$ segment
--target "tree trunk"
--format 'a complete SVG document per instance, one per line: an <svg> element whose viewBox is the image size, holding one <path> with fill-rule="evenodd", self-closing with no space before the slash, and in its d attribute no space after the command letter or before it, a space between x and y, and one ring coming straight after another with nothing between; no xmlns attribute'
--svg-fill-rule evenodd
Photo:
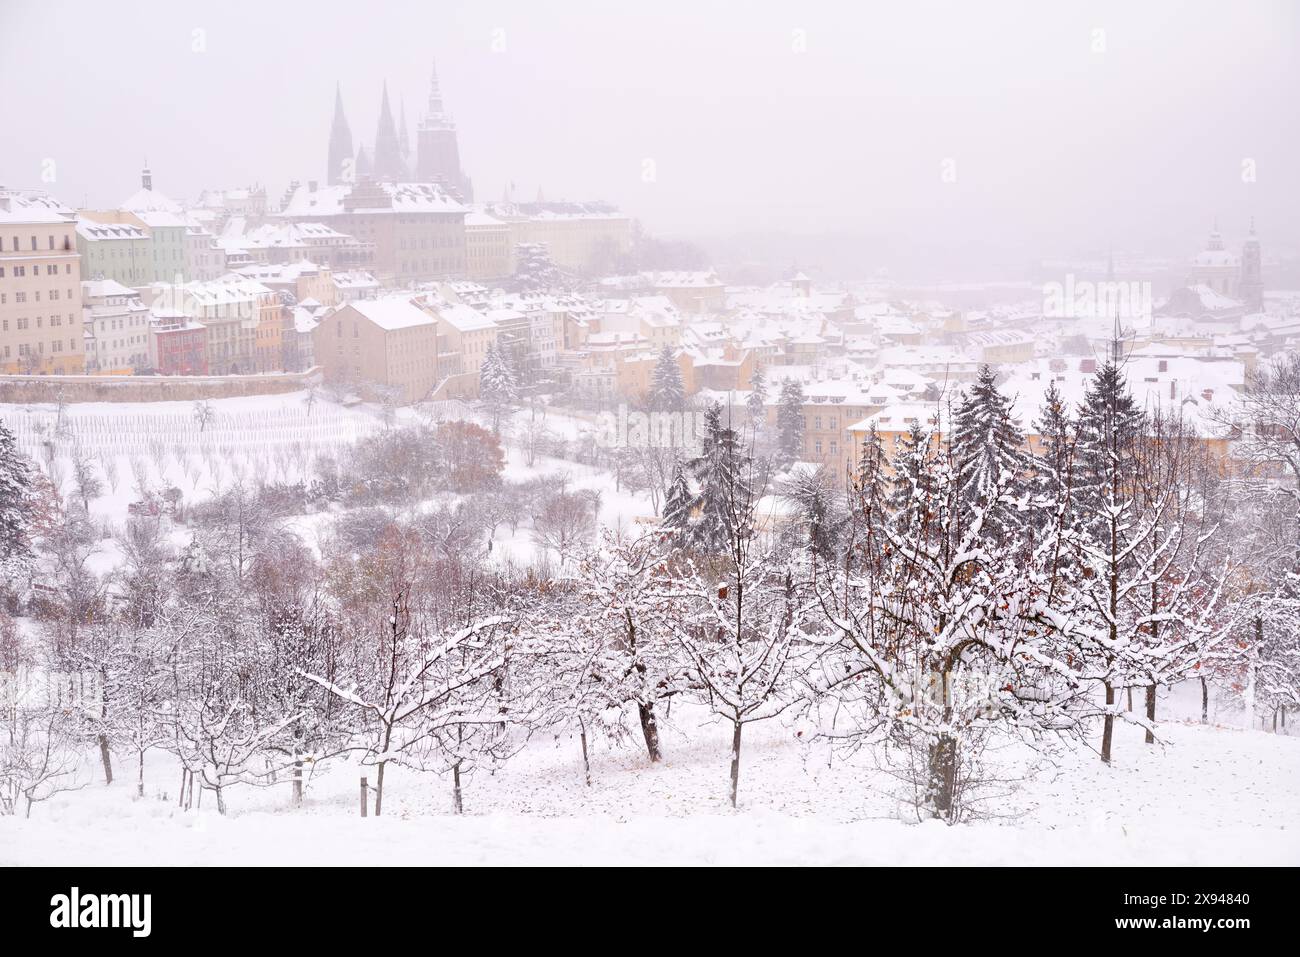
<svg viewBox="0 0 1300 957"><path fill-rule="evenodd" d="M638 704L639 717L649 758L652 763L659 762L662 758L658 729L653 704Z"/></svg>
<svg viewBox="0 0 1300 957"><path fill-rule="evenodd" d="M226 807L223 790L221 786L214 787L217 804L217 808L219 815L226 815Z"/></svg>
<svg viewBox="0 0 1300 957"><path fill-rule="evenodd" d="M1156 717L1157 687L1154 683L1146 687L1146 716L1149 722L1153 724ZM1145 744L1154 744L1155 740L1152 728L1148 728L1145 733Z"/></svg>
<svg viewBox="0 0 1300 957"><path fill-rule="evenodd" d="M144 784L143 780L144 770L144 750L138 751L138 764L137 795L138 798L143 798L144 794Z"/></svg>
<svg viewBox="0 0 1300 957"><path fill-rule="evenodd" d="M1208 689L1208 684L1206 678L1202 676L1200 679L1202 694L1201 724L1208 724L1208 704L1209 700Z"/></svg>
<svg viewBox="0 0 1300 957"><path fill-rule="evenodd" d="M367 776L361 776L359 786L359 803L360 815L363 819L368 816L368 793L369 789ZM378 816L378 809L376 812Z"/></svg>
<svg viewBox="0 0 1300 957"><path fill-rule="evenodd" d="M378 763L377 777L375 788L375 802L374 815L377 817L381 815L383 793L384 777L386 761Z"/></svg>
<svg viewBox="0 0 1300 957"><path fill-rule="evenodd" d="M303 763L301 759L297 759L294 764L292 798L292 806L296 808L301 807L303 802Z"/></svg>
<svg viewBox="0 0 1300 957"><path fill-rule="evenodd" d="M730 775L730 801L733 808L737 807L738 787L740 765L741 743L743 724L736 720L733 724L733 736Z"/></svg>
<svg viewBox="0 0 1300 957"><path fill-rule="evenodd" d="M591 787L591 775L588 750L587 737L585 726L580 720L580 735L585 781L586 786Z"/></svg>
<svg viewBox="0 0 1300 957"><path fill-rule="evenodd" d="M953 821L953 811L956 787L957 751L955 739L946 734L942 734L929 746L929 761L928 802L934 817L950 823Z"/></svg>
<svg viewBox="0 0 1300 957"><path fill-rule="evenodd" d="M453 766L453 801L454 813L458 815L463 814L463 803L460 768L462 763L458 759Z"/></svg>
<svg viewBox="0 0 1300 957"><path fill-rule="evenodd" d="M1115 703L1115 690L1108 680L1105 684L1105 700L1108 710L1104 716L1101 755L1101 760L1108 765L1111 761L1111 755L1114 721L1114 717L1110 710Z"/></svg>
<svg viewBox="0 0 1300 957"><path fill-rule="evenodd" d="M1127 711L1133 711L1133 690L1131 686L1126 688L1127 698Z"/></svg>
<svg viewBox="0 0 1300 957"><path fill-rule="evenodd" d="M108 739L106 734L99 734L98 739L101 759L104 770L106 785L111 785L113 777L110 751Z"/></svg>
<svg viewBox="0 0 1300 957"><path fill-rule="evenodd" d="M183 808L184 806L186 781L187 777L187 771L183 766L182 771L182 777L178 797L178 808Z"/></svg>

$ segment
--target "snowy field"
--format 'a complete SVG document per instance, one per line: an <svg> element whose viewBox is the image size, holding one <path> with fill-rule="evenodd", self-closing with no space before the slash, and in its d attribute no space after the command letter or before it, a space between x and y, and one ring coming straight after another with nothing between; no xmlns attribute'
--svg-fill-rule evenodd
<svg viewBox="0 0 1300 957"><path fill-rule="evenodd" d="M98 783L35 806L31 819L0 819L0 863L24 865L665 864L1090 865L1297 865L1300 856L1300 738L1176 721L1162 726L1163 746L1145 746L1139 729L1119 725L1114 766L1105 769L1091 752L1075 752L1059 767L1028 780L995 810L1003 817L957 825L904 823L886 781L868 759L844 760L798 742L791 730L774 723L753 726L742 773L740 810L726 807L727 746L723 730L677 712L667 729L665 761L652 767L635 748L593 750L593 783L584 786L577 739L538 739L495 773L477 770L465 786L466 815L450 813L450 782L437 775L390 769L384 817L361 820L358 811L358 776L374 771L338 761L309 781L303 809L289 809L289 784L231 790L226 818L209 805L186 812L174 806L180 770L161 754L147 765L146 798L136 800L129 768L111 788Z"/></svg>
<svg viewBox="0 0 1300 957"><path fill-rule="evenodd" d="M585 786L577 737L536 736L501 768L475 770L465 786L465 816L453 815L447 777L389 767L383 818L358 818L358 778L375 770L333 759L308 780L304 808L290 809L290 782L228 790L229 814L218 816L210 792L203 807L178 809L179 764L162 751L150 752L144 798L135 797L135 767L120 755L114 785L96 781L33 806L31 817L0 818L0 864L758 864L1028 864L1119 865L1300 864L1300 738L1242 729L1240 715L1211 713L1212 725L1199 725L1199 689L1187 684L1160 699L1162 744L1146 746L1138 729L1119 723L1114 765L1105 768L1092 751L1076 750L1025 778L1023 755L999 755L999 770L1019 781L985 819L953 826L912 823L871 753L833 754L794 724L770 721L747 728L738 810L727 807L728 732L693 705L677 705L664 725L665 761L651 766L636 742L592 741L592 784ZM382 411L372 406L343 407L297 394L213 401L211 419L198 431L192 403L0 407L22 450L73 495L74 456L89 457L104 477L105 491L91 503L91 515L109 526L124 523L141 487L175 486L189 505L239 481L294 481L310 476L313 462L385 427ZM646 495L616 490L612 474L573 462L539 457L530 467L522 450L508 442L505 479L518 482L541 475L566 475L572 488L599 491L601 524L625 528L654 514ZM491 558L527 564L538 551L527 526L495 532ZM329 511L293 517L287 523L311 545L332 520ZM541 428L571 438L587 425L552 411ZM93 570L107 574L119 557L107 540ZM421 421L425 412L403 409L397 423ZM519 412L506 435L534 426Z"/></svg>

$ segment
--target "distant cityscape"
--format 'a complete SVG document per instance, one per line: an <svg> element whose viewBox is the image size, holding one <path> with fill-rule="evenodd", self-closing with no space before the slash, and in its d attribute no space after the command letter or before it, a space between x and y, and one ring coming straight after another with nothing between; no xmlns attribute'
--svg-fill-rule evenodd
<svg viewBox="0 0 1300 957"><path fill-rule="evenodd" d="M663 350L671 352L690 394L733 397L751 390L756 375L801 380L808 394L805 457L843 471L868 423L898 435L947 387L971 382L982 363L994 366L1031 413L1048 383L1075 380L1079 390L1120 321L1139 372L1132 380L1167 401L1195 402L1242 387L1259 356L1287 347L1300 335L1300 294L1266 290L1263 245L1254 222L1235 224L1237 239L1227 239L1216 221L1201 249L1180 263L1109 255L1104 260L1041 262L1036 275L1019 282L919 283L868 276L854 282L819 279L795 267L774 282L723 274L692 244L658 242L622 211L605 202L516 198L508 186L499 199L476 199L471 177L461 164L457 128L432 70L426 103L411 135L404 101L394 110L385 83L373 141L354 136L339 87L325 144L323 177L294 182L277 198L261 186L207 190L191 201L173 200L145 167L136 190L109 209L72 209L54 195L34 190L0 189L0 369L13 376L238 376L309 372L365 395L383 393L404 404L477 397L480 368L492 348L510 357L522 386L532 395L602 407L643 400ZM1108 303L1126 284L1146 295Z"/></svg>

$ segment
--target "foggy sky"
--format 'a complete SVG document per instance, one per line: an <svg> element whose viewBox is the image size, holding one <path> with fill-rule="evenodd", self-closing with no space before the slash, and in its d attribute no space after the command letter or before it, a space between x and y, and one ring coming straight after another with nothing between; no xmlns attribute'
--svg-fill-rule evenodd
<svg viewBox="0 0 1300 957"><path fill-rule="evenodd" d="M498 198L511 180L518 198L606 198L661 232L703 240L741 235L855 236L870 255L929 249L950 260L1007 261L1115 248L1150 254L1192 255L1216 214L1229 241L1240 239L1254 214L1269 254L1300 247L1300 6L1289 2L1117 3L949 3L481 2L77 2L0 0L0 61L5 104L0 131L0 185L45 186L69 205L113 206L135 190L146 155L158 189L178 199L205 189L263 183L276 200L290 179L322 179L335 82L340 82L355 141L373 141L382 81L387 80L395 112L403 96L412 137L424 105L431 61L437 60L445 101L459 125L462 160L480 199ZM41 163L55 160L57 182L41 184ZM1245 159L1254 160L1259 179L1242 183ZM1105 30L1105 53L1093 53L1094 29ZM192 51L195 29L205 30L206 51ZM955 161L956 183L941 180L948 159ZM645 160L653 161L657 179L644 183Z"/></svg>

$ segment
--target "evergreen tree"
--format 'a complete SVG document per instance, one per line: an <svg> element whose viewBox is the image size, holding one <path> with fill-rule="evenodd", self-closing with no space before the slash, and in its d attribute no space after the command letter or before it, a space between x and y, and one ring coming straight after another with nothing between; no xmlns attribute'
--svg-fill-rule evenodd
<svg viewBox="0 0 1300 957"><path fill-rule="evenodd" d="M887 512L901 533L919 527L932 509L935 492L929 431L915 420L899 440L893 461L893 474L889 482L887 500Z"/></svg>
<svg viewBox="0 0 1300 957"><path fill-rule="evenodd" d="M722 407L720 403L712 403L705 412L706 433L703 454L691 461L688 466L701 490L697 500L700 508L700 518L694 529L693 541L701 548L712 551L724 550L735 534L747 523L752 502L752 494L746 473L751 459L743 453L737 432L722 421Z"/></svg>
<svg viewBox="0 0 1300 957"><path fill-rule="evenodd" d="M766 416L765 409L767 394L767 388L764 370L762 364L756 364L751 377L750 393L746 400L746 405L748 420L751 427L756 430L761 429L766 423Z"/></svg>
<svg viewBox="0 0 1300 957"><path fill-rule="evenodd" d="M514 291L527 292L562 289L566 286L565 276L552 260L547 245L543 243L520 243L515 246L516 265L515 272L509 284Z"/></svg>
<svg viewBox="0 0 1300 957"><path fill-rule="evenodd" d="M1145 429L1145 416L1132 397L1117 361L1106 361L1089 385L1078 413L1077 436L1071 482L1072 511L1080 534L1076 540L1077 560L1086 577L1080 582L1103 640L1088 642L1080 649L1106 692L1100 759L1108 764L1111 759L1116 691L1128 685L1130 666L1125 648L1130 642L1128 600L1135 587L1129 576L1147 577L1148 572L1135 566L1138 550L1158 529L1158 524L1144 525L1135 504L1140 442Z"/></svg>
<svg viewBox="0 0 1300 957"><path fill-rule="evenodd" d="M1072 479L1072 497L1074 509L1084 527L1100 531L1109 504L1119 504L1131 490L1136 460L1136 446L1144 430L1145 416L1131 394L1121 370L1115 361L1107 361L1097 372L1078 411Z"/></svg>
<svg viewBox="0 0 1300 957"><path fill-rule="evenodd" d="M837 555L844 519L841 501L835 496L833 479L823 466L813 469L799 468L780 488L781 496L796 507L803 529L803 541L798 544L808 547L814 557L822 561L832 561Z"/></svg>
<svg viewBox="0 0 1300 957"><path fill-rule="evenodd" d="M649 400L650 408L655 411L681 412L685 405L685 387L680 368L670 348L666 344L662 350L653 371L650 385Z"/></svg>
<svg viewBox="0 0 1300 957"><path fill-rule="evenodd" d="M31 467L18 451L13 433L0 420L0 569L29 557L30 553L27 516L29 512L28 501L32 487Z"/></svg>
<svg viewBox="0 0 1300 957"><path fill-rule="evenodd" d="M1065 401L1053 380L1043 396L1043 403L1033 429L1041 438L1041 448L1034 457L1034 487L1038 507L1054 511L1068 490L1074 451L1075 426Z"/></svg>
<svg viewBox="0 0 1300 957"><path fill-rule="evenodd" d="M874 421L863 439L856 467L849 476L850 488L850 510L854 525L853 535L859 539L878 530L886 509L889 493L889 475L887 458Z"/></svg>
<svg viewBox="0 0 1300 957"><path fill-rule="evenodd" d="M680 532L685 531L690 525L691 513L696 503L696 499L691 490L680 459L675 462L672 480L666 492L662 523L664 527Z"/></svg>
<svg viewBox="0 0 1300 957"><path fill-rule="evenodd" d="M1011 401L996 389L994 371L986 364L981 367L975 384L965 393L954 417L951 453L956 470L958 502L967 516L974 506L990 500L992 488L1007 474L1011 476L1005 504L985 516L984 529L988 537L1005 540L1013 527L1019 524L1013 502L1025 494L1030 470L1029 456L1024 449L1024 434L1012 415Z"/></svg>
<svg viewBox="0 0 1300 957"><path fill-rule="evenodd" d="M800 458L803 452L803 439L805 424L803 409L805 398L801 383L787 378L782 385L777 413L778 451L781 464L787 466Z"/></svg>
<svg viewBox="0 0 1300 957"><path fill-rule="evenodd" d="M480 400L492 415L493 431L499 431L499 424L502 414L518 406L519 394L517 380L514 370L507 356L495 343L491 343L486 350L480 372L480 381L479 386Z"/></svg>

